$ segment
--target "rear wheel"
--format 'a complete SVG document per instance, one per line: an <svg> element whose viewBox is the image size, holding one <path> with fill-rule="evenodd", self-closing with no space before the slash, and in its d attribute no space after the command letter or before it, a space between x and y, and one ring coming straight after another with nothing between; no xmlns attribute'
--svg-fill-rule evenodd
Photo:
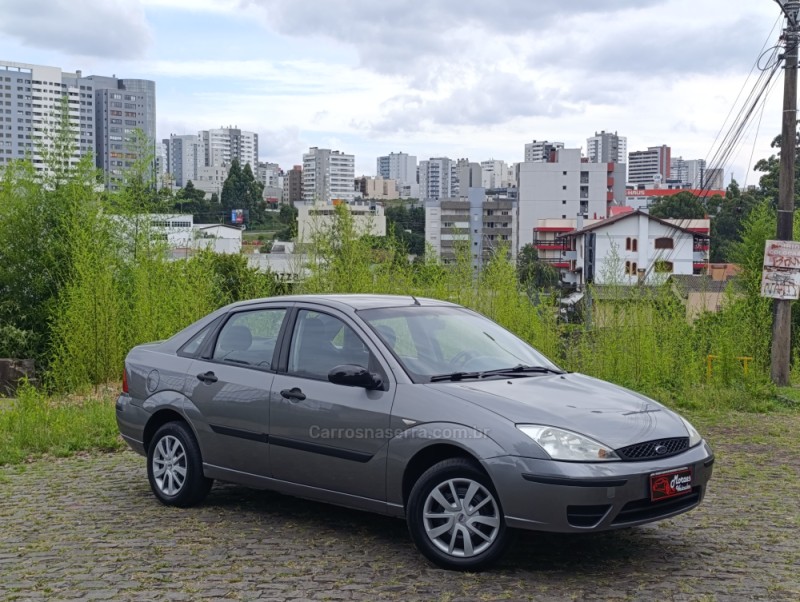
<svg viewBox="0 0 800 602"><path fill-rule="evenodd" d="M153 436L148 449L147 462L148 480L155 495L163 504L182 507L189 507L202 501L208 493L214 481L203 476L202 463L199 447L193 435L185 423L175 421L162 425Z"/></svg>
<svg viewBox="0 0 800 602"><path fill-rule="evenodd" d="M499 500L489 478L471 462L460 457L442 461L430 468L418 479L411 492L407 508L407 521L412 538L420 551L431 561L445 568L461 570L479 570L487 567L501 556L508 544L509 537Z"/></svg>

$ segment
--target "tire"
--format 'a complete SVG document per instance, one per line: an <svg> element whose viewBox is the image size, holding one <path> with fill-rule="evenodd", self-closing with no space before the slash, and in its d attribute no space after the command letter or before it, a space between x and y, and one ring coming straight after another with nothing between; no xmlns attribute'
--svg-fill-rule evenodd
<svg viewBox="0 0 800 602"><path fill-rule="evenodd" d="M157 430L150 443L147 456L147 470L149 483L156 498L164 504L169 506L188 507L198 504L206 497L213 483L213 479L208 479L203 475L201 454L197 443L188 426L182 422L175 421L164 424Z"/></svg>
<svg viewBox="0 0 800 602"><path fill-rule="evenodd" d="M423 473L412 488L406 511L408 527L413 541L424 556L437 565L447 569L477 571L487 568L503 554L510 540L499 499L490 480L474 463L462 458L452 458L438 463ZM467 506L465 513L463 503Z"/></svg>

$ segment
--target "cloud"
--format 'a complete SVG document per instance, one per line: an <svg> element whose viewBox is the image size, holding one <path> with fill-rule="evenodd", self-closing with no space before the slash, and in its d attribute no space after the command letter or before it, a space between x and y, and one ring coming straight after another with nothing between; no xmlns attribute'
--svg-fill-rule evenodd
<svg viewBox="0 0 800 602"><path fill-rule="evenodd" d="M257 9L264 23L282 34L300 36L314 35L357 48L362 65L382 73L409 74L416 66L468 51L470 56L480 56L479 50L493 37L511 37L535 34L570 16L579 17L603 13L610 17L617 12L641 9L659 4L666 0L570 0L538 0L526 2L488 2L484 0L430 0L422 4L415 0L395 0L391 2L377 2L373 0L351 0L347 2L279 0L241 0L245 10Z"/></svg>
<svg viewBox="0 0 800 602"><path fill-rule="evenodd" d="M384 116L368 126L379 132L408 132L436 126L454 127L465 126L483 127L509 123L520 117L556 117L574 110L559 90L542 87L535 82L507 72L496 71L484 74L471 85L458 86L446 95L438 97L427 97L421 94L406 94L395 96L384 103L380 110Z"/></svg>
<svg viewBox="0 0 800 602"><path fill-rule="evenodd" d="M23 45L36 48L54 50L74 55L123 59L135 58L143 55L152 42L153 36L142 9L138 3L124 0L28 0L24 2L4 3L0 29L2 35L18 39Z"/></svg>

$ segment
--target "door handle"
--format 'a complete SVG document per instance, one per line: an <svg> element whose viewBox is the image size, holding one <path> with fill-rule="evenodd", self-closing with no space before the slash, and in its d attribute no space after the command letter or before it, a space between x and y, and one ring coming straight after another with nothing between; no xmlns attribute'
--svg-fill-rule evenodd
<svg viewBox="0 0 800 602"><path fill-rule="evenodd" d="M197 375L197 379L207 384L216 383L218 379L213 372L209 371L205 373L201 373Z"/></svg>
<svg viewBox="0 0 800 602"><path fill-rule="evenodd" d="M291 389L285 389L279 392L281 396L292 401L301 401L306 399L306 395L299 388L295 387Z"/></svg>

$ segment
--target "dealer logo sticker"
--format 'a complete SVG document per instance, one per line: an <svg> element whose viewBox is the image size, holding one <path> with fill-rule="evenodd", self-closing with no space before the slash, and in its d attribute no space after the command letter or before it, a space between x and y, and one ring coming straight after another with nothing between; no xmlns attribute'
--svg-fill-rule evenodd
<svg viewBox="0 0 800 602"><path fill-rule="evenodd" d="M690 468L686 467L680 469L667 471L660 473L655 473L650 476L650 496L652 501L671 498L687 494L692 491L692 472Z"/></svg>

